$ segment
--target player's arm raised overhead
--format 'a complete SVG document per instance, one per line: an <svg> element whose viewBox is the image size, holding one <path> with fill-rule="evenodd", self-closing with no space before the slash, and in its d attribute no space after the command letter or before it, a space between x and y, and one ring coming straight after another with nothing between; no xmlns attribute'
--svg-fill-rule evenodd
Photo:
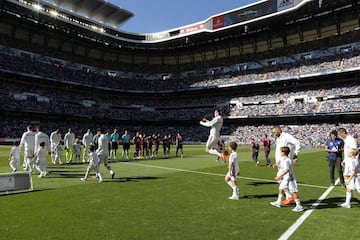
<svg viewBox="0 0 360 240"><path fill-rule="evenodd" d="M204 120L200 121L200 123L202 126L209 127L213 126L214 124L218 122L219 118L217 117L214 118L210 121L205 119L205 122Z"/></svg>

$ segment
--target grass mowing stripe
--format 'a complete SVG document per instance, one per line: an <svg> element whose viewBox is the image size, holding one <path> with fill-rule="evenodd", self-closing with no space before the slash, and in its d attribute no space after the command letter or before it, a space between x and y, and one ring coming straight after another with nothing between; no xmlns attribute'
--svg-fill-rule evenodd
<svg viewBox="0 0 360 240"><path fill-rule="evenodd" d="M124 164L135 165L139 166L155 168L167 170L177 171L182 172L186 172L199 174L216 176L220 176L224 177L226 175L222 174L212 173L198 171L182 169L166 167L159 166L153 165L142 164L138 163L133 163L125 162L121 164ZM242 179L259 181L268 182L272 182L277 183L277 181L265 179L254 178L250 177L239 176L236 178ZM305 184L299 184L298 182L298 185L308 187L317 188L321 188L326 189L329 187L315 185Z"/></svg>
<svg viewBox="0 0 360 240"><path fill-rule="evenodd" d="M181 172L185 172L201 174L206 175L221 176L225 176L224 174L220 174L204 172L189 170L181 169L166 167L151 165L136 163L132 163L126 162L122 164L125 164L134 165L146 167L158 168L159 169L169 170Z"/></svg>
<svg viewBox="0 0 360 240"><path fill-rule="evenodd" d="M300 218L298 218L296 222L277 240L287 240L300 226L311 214L316 208L327 196L334 188L335 186L331 186L327 188L327 189L317 200L310 208L310 209L304 212L304 214L302 214ZM339 183L339 179L337 179L335 183L336 186Z"/></svg>

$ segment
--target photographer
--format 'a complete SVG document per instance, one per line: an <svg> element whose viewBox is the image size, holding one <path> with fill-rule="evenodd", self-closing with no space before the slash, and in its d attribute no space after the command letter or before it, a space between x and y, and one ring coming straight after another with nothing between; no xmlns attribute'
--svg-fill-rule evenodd
<svg viewBox="0 0 360 240"><path fill-rule="evenodd" d="M336 130L332 130L329 135L329 137L326 142L325 151L328 152L327 158L330 170L330 177L331 185L334 186L335 184L334 175L334 171L336 167L336 169L338 173L342 186L345 186L341 163L342 159L342 154L344 145L344 141L338 137L338 134Z"/></svg>

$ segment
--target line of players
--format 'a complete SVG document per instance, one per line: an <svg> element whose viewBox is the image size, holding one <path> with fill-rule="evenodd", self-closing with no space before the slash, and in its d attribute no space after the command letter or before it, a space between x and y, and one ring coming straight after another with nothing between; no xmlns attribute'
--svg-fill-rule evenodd
<svg viewBox="0 0 360 240"><path fill-rule="evenodd" d="M98 155L104 155L102 161L107 169L109 170L112 177L115 175L108 164L109 160L117 160L117 151L121 142L123 148L121 160L130 160L129 150L132 143L134 146L134 159L150 158L155 157L159 157L159 149L161 144L163 147L163 154L164 158L169 158L171 145L174 143L170 134L161 138L160 134L155 134L147 136L143 133L137 132L132 139L126 129L120 137L116 127L111 135L108 130L98 129L94 136L89 128L83 136L81 141L77 138L70 127L62 140L60 129L57 129L51 133L49 137L46 133L42 132L41 126L36 126L34 130L32 126L28 126L27 131L23 133L20 142L15 142L10 154L9 163L14 172L18 171L20 163L20 149L24 145L24 157L23 166L24 170L32 172L34 169L40 172L40 177L46 176L48 172L46 167L46 151L51 157L52 164L62 164L62 153L64 147L65 153L66 163L72 163L89 162L90 148L92 144ZM183 137L177 132L175 141L176 147L176 157L183 157ZM43 152L45 152L45 156L41 157L44 161L37 159L39 156L40 143L42 146ZM82 150L82 161L80 161L81 155Z"/></svg>
<svg viewBox="0 0 360 240"><path fill-rule="evenodd" d="M117 153L120 143L123 149L121 156L121 160L130 160L129 151L132 143L134 147L133 159L137 159L159 157L159 149L161 144L163 147L163 154L164 158L169 158L171 146L174 143L170 134L166 135L162 138L159 134L146 135L145 133L136 132L132 139L127 130L120 136L116 127L111 134L109 130L104 133L109 140L108 151L109 151L108 160L118 160ZM69 132L64 137L64 144L67 151L66 159L68 163L72 162L73 151L75 154L75 162L79 162L79 157L81 149L78 147L81 147L79 139L76 139L72 132L73 137L68 141L68 136L71 131L69 128ZM99 133L93 135L89 128L83 136L82 141L84 148L82 159L82 162L86 162L86 156L88 153L90 144L94 144L96 150L98 147L98 143ZM179 132L177 133L175 142L176 146L176 157L180 154L183 158L183 139ZM55 156L55 160L54 164L56 164L56 148L59 144L59 136L53 142L50 135L50 141L55 143L54 148ZM72 145L71 143L74 142L74 138L76 142ZM56 133L58 130L52 133Z"/></svg>

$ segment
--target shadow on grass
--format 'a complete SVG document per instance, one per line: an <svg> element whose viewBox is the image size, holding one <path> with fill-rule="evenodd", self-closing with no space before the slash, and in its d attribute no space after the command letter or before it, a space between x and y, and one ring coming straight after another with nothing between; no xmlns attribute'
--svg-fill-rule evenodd
<svg viewBox="0 0 360 240"><path fill-rule="evenodd" d="M49 175L46 176L46 178L80 178L84 176L85 172L83 171L78 171L79 173L63 171L51 171Z"/></svg>
<svg viewBox="0 0 360 240"><path fill-rule="evenodd" d="M45 191L52 190L54 190L54 188L46 188L42 189L36 189L30 190L16 191L12 191L4 192L6 191L0 192L0 196L1 198L5 198L6 196L15 195L19 195L33 193Z"/></svg>
<svg viewBox="0 0 360 240"><path fill-rule="evenodd" d="M181 157L171 156L166 158L162 157L148 158L132 159L128 160L114 161L113 161L114 163L119 162L127 163L125 162L132 163L136 163L150 161L150 160L152 161L156 161L171 160L182 159ZM191 155L187 155L186 158L192 157L191 156ZM184 156L183 158L185 158Z"/></svg>
<svg viewBox="0 0 360 240"><path fill-rule="evenodd" d="M269 185L280 185L276 182L272 182L268 181L270 182L258 181L260 182L250 182L246 184L249 185L256 186Z"/></svg>
<svg viewBox="0 0 360 240"><path fill-rule="evenodd" d="M116 175L114 179L109 178L109 176L107 175L102 175L104 180L104 183L119 182L137 182L145 180L154 180L161 179L158 177L145 176L125 177L120 178L122 177L117 178ZM79 179L83 177L84 177L85 172L73 173L65 173L67 172L62 173L58 173L56 174L52 172L52 174L50 174L46 177L53 178L70 178ZM90 173L89 178L94 179L95 179L95 175L94 173Z"/></svg>
<svg viewBox="0 0 360 240"><path fill-rule="evenodd" d="M321 202L317 207L316 205L316 209L320 210L320 209L339 208L339 204L343 203L345 200L345 195L344 193L344 197L339 197L327 198L322 201ZM317 199L309 199L311 200L301 201L304 206L308 206L308 208L309 210L315 208L311 206L317 201ZM356 198L352 198L351 205L352 203L352 208L358 208L360 203L360 200ZM358 204L353 204L356 203Z"/></svg>
<svg viewBox="0 0 360 240"><path fill-rule="evenodd" d="M145 180L155 180L160 179L160 177L144 176L125 177L121 178L116 178L116 175L114 180L113 178L112 181L107 181L110 182L137 182Z"/></svg>
<svg viewBox="0 0 360 240"><path fill-rule="evenodd" d="M255 199L270 198L277 198L278 195L276 194L270 194L254 195L247 195L241 196L241 191L240 193L240 197L246 199L252 199L257 198Z"/></svg>

